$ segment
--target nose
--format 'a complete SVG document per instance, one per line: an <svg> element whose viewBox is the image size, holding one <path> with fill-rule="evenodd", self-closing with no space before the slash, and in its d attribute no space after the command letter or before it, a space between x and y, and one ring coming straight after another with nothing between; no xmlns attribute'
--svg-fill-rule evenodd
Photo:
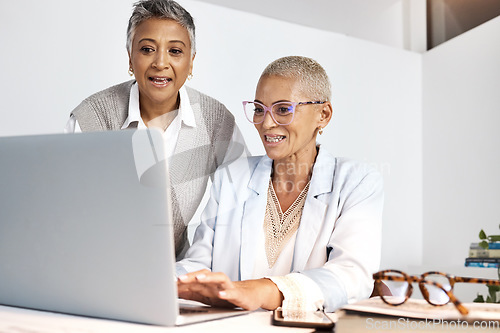
<svg viewBox="0 0 500 333"><path fill-rule="evenodd" d="M269 110L265 113L264 119L262 124L264 128L272 128L278 126L278 124L276 123L272 117L271 111Z"/></svg>
<svg viewBox="0 0 500 333"><path fill-rule="evenodd" d="M162 70L169 67L169 55L167 50L158 49L155 55L154 62L153 60L152 66L157 69Z"/></svg>

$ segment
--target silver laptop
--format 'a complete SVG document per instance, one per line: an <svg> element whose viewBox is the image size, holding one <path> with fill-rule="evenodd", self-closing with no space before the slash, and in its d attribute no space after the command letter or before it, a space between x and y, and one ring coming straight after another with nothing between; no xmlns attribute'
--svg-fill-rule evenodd
<svg viewBox="0 0 500 333"><path fill-rule="evenodd" d="M245 313L241 311L193 307L190 314L180 315L176 284L174 249L171 220L169 183L162 132L152 130L136 131L123 131L77 134L65 134L0 138L0 304L34 309L165 326L172 326Z"/></svg>

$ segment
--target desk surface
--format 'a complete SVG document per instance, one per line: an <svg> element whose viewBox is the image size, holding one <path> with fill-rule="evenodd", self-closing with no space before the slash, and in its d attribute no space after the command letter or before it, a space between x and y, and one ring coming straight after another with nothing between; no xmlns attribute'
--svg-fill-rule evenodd
<svg viewBox="0 0 500 333"><path fill-rule="evenodd" d="M257 332L261 333L268 332L289 332L294 330L289 328L273 326L271 324L271 312L262 310L245 315L178 327L164 327L136 324L116 321L82 317L69 315L24 309L10 307L4 306L0 306L0 333L107 333L114 332L127 333L131 332L138 333L181 332L192 332L201 331L205 333L214 332L220 333L227 332ZM308 332L313 331L310 329L294 329L299 331Z"/></svg>
<svg viewBox="0 0 500 333"><path fill-rule="evenodd" d="M143 325L107 320L89 318L9 307L0 306L0 333L108 333L113 332L132 333L187 332L236 332L240 333L249 332L314 332L312 329L291 328L271 326L271 311L257 311L246 315L208 322L173 328ZM457 323L426 323L420 320L408 320L403 318L381 317L368 317L348 314L341 316L337 323L335 333L342 333L346 332L353 333L375 331L382 332L407 331L416 331L423 332L430 331L479 332L498 332L500 327L474 327L472 323L465 325L457 325Z"/></svg>

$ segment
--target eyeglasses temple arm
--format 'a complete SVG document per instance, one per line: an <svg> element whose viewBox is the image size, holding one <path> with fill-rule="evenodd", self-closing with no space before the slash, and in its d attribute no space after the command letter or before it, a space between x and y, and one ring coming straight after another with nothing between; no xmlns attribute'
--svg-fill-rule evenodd
<svg viewBox="0 0 500 333"><path fill-rule="evenodd" d="M455 306L459 312L463 315L467 315L469 312L469 311L451 292L447 291L446 292L446 293L450 299L450 300Z"/></svg>
<svg viewBox="0 0 500 333"><path fill-rule="evenodd" d="M467 283L477 283L493 285L500 286L500 280L488 279L479 278L459 277L455 277L452 279L456 282Z"/></svg>

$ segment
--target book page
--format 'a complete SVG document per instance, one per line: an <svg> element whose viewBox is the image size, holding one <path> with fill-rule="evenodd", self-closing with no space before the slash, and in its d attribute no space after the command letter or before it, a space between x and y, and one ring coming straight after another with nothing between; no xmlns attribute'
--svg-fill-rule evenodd
<svg viewBox="0 0 500 333"><path fill-rule="evenodd" d="M420 319L428 319L457 320L470 322L479 321L500 321L500 304L482 303L462 303L469 311L469 315L461 315L454 305L450 303L444 306L434 306L421 299L409 299L404 304L397 306L392 306L385 303L378 296L355 303L347 305L342 308L343 310L369 314L377 314L398 317L402 317Z"/></svg>

